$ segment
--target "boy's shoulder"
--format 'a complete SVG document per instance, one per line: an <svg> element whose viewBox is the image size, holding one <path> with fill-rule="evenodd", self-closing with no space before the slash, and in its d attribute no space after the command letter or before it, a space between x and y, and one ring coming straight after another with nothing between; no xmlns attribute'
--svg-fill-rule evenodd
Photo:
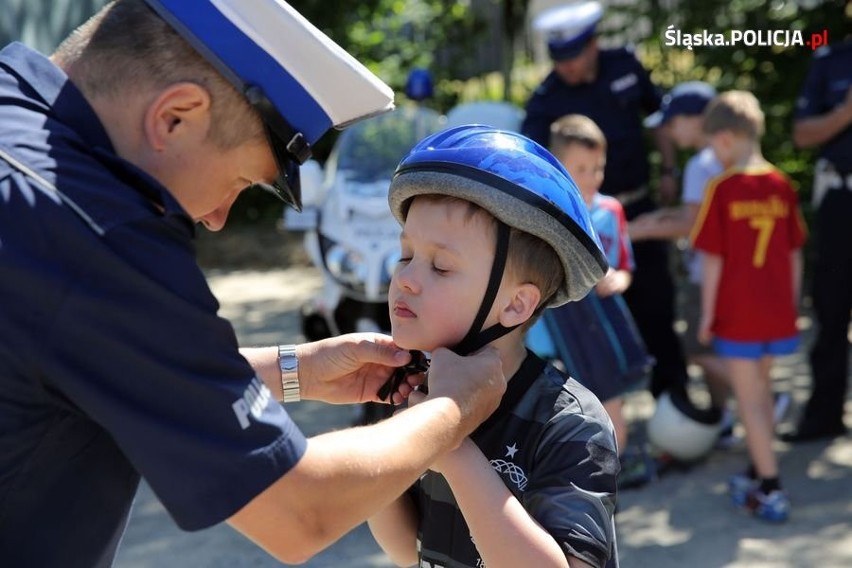
<svg viewBox="0 0 852 568"><path fill-rule="evenodd" d="M770 163L768 162L762 165L740 168L736 167L728 168L710 181L717 189L734 190L744 185L753 184L757 179L775 185L780 185L791 186L790 180L786 174Z"/></svg>
<svg viewBox="0 0 852 568"><path fill-rule="evenodd" d="M579 416L592 418L596 419L606 415L605 411L601 402L591 391L564 371L556 367L553 363L546 362L540 375L554 386L558 386L558 394L554 409L560 413L566 412Z"/></svg>
<svg viewBox="0 0 852 568"><path fill-rule="evenodd" d="M623 212L623 205L614 197L600 193L597 193L594 198L593 203L593 207L598 209L615 213L619 213Z"/></svg>

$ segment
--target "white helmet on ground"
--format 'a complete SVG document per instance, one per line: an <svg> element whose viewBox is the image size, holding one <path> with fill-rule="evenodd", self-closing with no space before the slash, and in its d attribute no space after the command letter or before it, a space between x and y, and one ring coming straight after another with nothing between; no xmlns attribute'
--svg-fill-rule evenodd
<svg viewBox="0 0 852 568"><path fill-rule="evenodd" d="M657 399L655 412L647 423L647 433L649 441L656 447L680 461L692 461L700 459L713 449L721 428L721 412L714 408L703 410L695 407L684 390L664 391Z"/></svg>

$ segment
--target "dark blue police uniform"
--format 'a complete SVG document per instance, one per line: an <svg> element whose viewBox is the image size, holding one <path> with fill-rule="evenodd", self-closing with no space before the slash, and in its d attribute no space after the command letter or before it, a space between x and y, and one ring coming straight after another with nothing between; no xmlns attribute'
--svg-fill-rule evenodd
<svg viewBox="0 0 852 568"><path fill-rule="evenodd" d="M112 562L141 473L182 529L200 529L225 520L291 468L305 451L306 439L240 355L231 325L216 316L218 305L194 259L194 224L164 186L116 154L100 121L81 94L47 58L17 43L0 51L0 317L0 563L6 566L108 566Z"/></svg>
<svg viewBox="0 0 852 568"><path fill-rule="evenodd" d="M551 123L567 114L581 114L593 119L606 136L608 148L604 179L600 189L603 194L616 195L637 190L649 182L649 169L645 146L642 116L657 111L661 102L661 93L651 82L648 74L631 50L624 48L600 50L598 56L598 75L594 82L575 85L566 84L553 70L528 100L522 133L546 147L549 143Z"/></svg>
<svg viewBox="0 0 852 568"><path fill-rule="evenodd" d="M823 188L816 189L821 197L815 217L812 293L817 324L817 337L809 355L813 378L813 389L799 425L801 436L841 434L845 431L843 416L849 377L849 349L848 330L852 305L852 198L852 126L848 126L822 146L819 153L822 162L817 167L817 185L821 176L829 176L832 181L823 195ZM852 40L839 45L820 49L815 54L797 104L796 119L802 119L823 115L843 103L852 84Z"/></svg>
<svg viewBox="0 0 852 568"><path fill-rule="evenodd" d="M647 72L629 48L599 50L597 75L594 82L576 85L568 85L553 70L528 101L522 132L545 147L549 147L550 125L565 114L581 114L589 117L600 127L607 139L607 162L601 192L618 197L623 203L628 220L657 208L647 191L649 168L645 146L642 116L659 110L662 94L651 82ZM688 377L682 347L672 326L674 319L674 284L669 271L668 242L656 240L633 243L636 266L632 283L624 295L648 349L657 361L651 378L651 392L656 396L666 388L685 386Z"/></svg>

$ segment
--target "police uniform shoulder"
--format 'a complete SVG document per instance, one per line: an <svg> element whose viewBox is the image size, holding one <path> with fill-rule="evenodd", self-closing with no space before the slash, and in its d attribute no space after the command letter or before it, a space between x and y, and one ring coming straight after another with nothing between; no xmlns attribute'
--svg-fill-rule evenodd
<svg viewBox="0 0 852 568"><path fill-rule="evenodd" d="M817 49L814 53L814 59L826 58L830 56L835 56L846 57L852 55L852 40L835 44L823 46Z"/></svg>
<svg viewBox="0 0 852 568"><path fill-rule="evenodd" d="M626 45L621 47L600 49L599 56L601 58L613 60L631 60L636 59L635 49L633 45Z"/></svg>
<svg viewBox="0 0 852 568"><path fill-rule="evenodd" d="M821 59L826 57L832 53L832 46L822 46L815 51L813 55L814 59Z"/></svg>
<svg viewBox="0 0 852 568"><path fill-rule="evenodd" d="M535 94L540 96L545 95L552 91L561 84L561 80L558 77L555 72L551 72L542 82L535 90Z"/></svg>
<svg viewBox="0 0 852 568"><path fill-rule="evenodd" d="M598 55L599 60L603 63L618 66L636 64L640 61L636 58L636 53L631 46L624 46L622 47L616 47L601 49Z"/></svg>

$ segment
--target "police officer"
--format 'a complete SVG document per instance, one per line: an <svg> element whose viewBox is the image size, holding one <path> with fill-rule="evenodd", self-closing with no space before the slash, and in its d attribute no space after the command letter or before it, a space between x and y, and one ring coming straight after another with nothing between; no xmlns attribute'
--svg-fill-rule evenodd
<svg viewBox="0 0 852 568"><path fill-rule="evenodd" d="M422 403L377 425L307 439L275 400L371 401L394 369L410 360L384 336L349 336L306 345L260 348L240 353L232 327L217 316L218 305L195 261L192 240L196 222L215 230L221 228L236 197L249 185L263 185L299 208L298 165L310 156L311 145L328 129L392 108L393 92L281 0L117 0L76 31L48 58L14 42L0 52L0 557L4 566L109 566L114 557L141 473L181 528L193 531L226 521L286 563L302 562L399 495L439 456L452 449L497 407L506 385L494 350L463 359L441 349L433 353L429 396ZM397 402L412 392L413 379L392 396Z"/></svg>
<svg viewBox="0 0 852 568"><path fill-rule="evenodd" d="M661 95L633 53L626 48L599 49L594 32L604 12L599 2L582 2L545 10L533 22L533 27L545 34L553 69L528 101L522 133L547 146L551 123L566 114L583 114L594 120L605 134L607 141L607 159L601 192L617 197L623 205L628 220L657 208L648 189L649 165L644 146L642 116L659 110ZM651 382L651 392L657 397L663 390L684 387L688 378L682 348L672 326L674 318L674 285L669 271L667 243L656 239L634 244L636 268L632 285L624 295L649 350L656 360ZM660 197L668 202L675 196L674 148L659 128L655 133L662 157Z"/></svg>
<svg viewBox="0 0 852 568"><path fill-rule="evenodd" d="M813 389L796 430L782 436L786 441L797 442L836 437L846 432L843 417L849 377L849 345L848 332L852 307L852 190L852 39L842 44L817 50L797 103L793 134L796 145L802 148L820 146L819 158L815 166L813 200L815 210L814 259L812 293L817 335L810 353Z"/></svg>

